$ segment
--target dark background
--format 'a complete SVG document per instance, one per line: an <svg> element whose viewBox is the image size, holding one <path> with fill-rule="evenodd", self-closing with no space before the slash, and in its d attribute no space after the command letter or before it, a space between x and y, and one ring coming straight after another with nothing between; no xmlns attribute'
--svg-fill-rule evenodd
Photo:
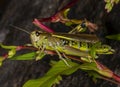
<svg viewBox="0 0 120 87"><path fill-rule="evenodd" d="M3 42L4 44L11 45L23 45L27 43L30 43L30 36L25 33L16 29L11 28L9 25L12 24L27 30L28 31L32 31L36 29L37 28L32 22L34 18L41 18L48 17L52 15L56 12L58 11L58 9L62 7L69 2L71 1L69 0L0 0L0 42ZM101 55L99 59L99 61L108 67L112 70L117 74L120 75L120 42L118 41L105 39L105 36L108 35L120 33L120 4L115 5L113 9L110 13L107 13L105 9L104 8L105 4L104 0L79 0L79 2L74 6L72 8L69 15L70 18L84 19L85 18L92 22L96 23L99 27L98 31L96 33L103 43L105 43L110 45L117 51L112 55ZM50 67L48 63L51 57L48 56L42 60L38 61L17 61L5 60L2 67L0 67L0 87L22 87L22 86L27 80L40 77L44 75L48 70ZM80 70L79 70L70 76L64 76L62 81L61 82L57 87L120 87L107 81L101 80L99 79L96 84L93 82L91 77L90 77L84 72ZM54 23L56 24L50 23L44 23L54 29L57 32L66 32L70 30L64 26L66 25L59 23ZM5 51L2 49L0 49L0 54L2 55Z"/></svg>

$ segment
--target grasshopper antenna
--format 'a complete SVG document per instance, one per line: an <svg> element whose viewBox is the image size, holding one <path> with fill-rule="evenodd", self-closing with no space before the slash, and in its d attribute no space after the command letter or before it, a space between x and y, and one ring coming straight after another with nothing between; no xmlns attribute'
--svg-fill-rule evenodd
<svg viewBox="0 0 120 87"><path fill-rule="evenodd" d="M10 26L17 29L22 31L28 34L29 34L31 33L19 27L15 26L11 24L8 26Z"/></svg>

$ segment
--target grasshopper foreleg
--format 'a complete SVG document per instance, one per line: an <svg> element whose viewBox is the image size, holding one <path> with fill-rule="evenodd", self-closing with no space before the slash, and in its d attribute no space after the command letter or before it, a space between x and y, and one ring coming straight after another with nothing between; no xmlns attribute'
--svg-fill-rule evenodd
<svg viewBox="0 0 120 87"><path fill-rule="evenodd" d="M40 49L39 47L39 50L37 52L38 55L36 57L36 61L41 59L42 54L44 53L45 47L44 46Z"/></svg>

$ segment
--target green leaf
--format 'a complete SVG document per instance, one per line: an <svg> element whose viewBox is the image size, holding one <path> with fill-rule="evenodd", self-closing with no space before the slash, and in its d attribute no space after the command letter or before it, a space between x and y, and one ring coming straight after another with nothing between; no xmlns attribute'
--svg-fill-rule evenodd
<svg viewBox="0 0 120 87"><path fill-rule="evenodd" d="M14 60L30 60L35 59L36 53L37 52L29 52L31 53L22 54L24 55L15 56L10 59Z"/></svg>
<svg viewBox="0 0 120 87"><path fill-rule="evenodd" d="M51 60L50 62L50 66L53 66L59 62L57 61Z"/></svg>
<svg viewBox="0 0 120 87"><path fill-rule="evenodd" d="M117 35L112 35L106 36L106 38L116 40L120 40L120 34L115 34Z"/></svg>
<svg viewBox="0 0 120 87"><path fill-rule="evenodd" d="M62 79L61 75L69 75L76 71L79 67L79 64L73 63L75 62L68 61L68 65L69 63L71 67L69 67L61 60L53 66L45 75L45 76L41 78L34 80L36 79L32 80L29 80L29 81L25 83L23 87L50 87L54 84L58 84Z"/></svg>
<svg viewBox="0 0 120 87"><path fill-rule="evenodd" d="M112 3L108 3L105 5L105 10L106 8L108 13L109 12L112 10L113 6L113 4Z"/></svg>
<svg viewBox="0 0 120 87"><path fill-rule="evenodd" d="M65 10L63 14L66 19L68 15L68 13L70 10L70 8L69 8Z"/></svg>
<svg viewBox="0 0 120 87"><path fill-rule="evenodd" d="M11 49L8 53L8 58L12 58L16 53L16 49Z"/></svg>
<svg viewBox="0 0 120 87"><path fill-rule="evenodd" d="M58 74L65 75L69 75L75 71L79 68L79 64L73 62L69 60L67 60L67 62L70 66L70 67L65 64L64 61L60 60L62 61L60 61L54 65L51 69L47 74Z"/></svg>
<svg viewBox="0 0 120 87"><path fill-rule="evenodd" d="M90 63L85 63L80 65L80 69L85 70L92 70L97 71L98 69L96 65L96 63L92 62Z"/></svg>
<svg viewBox="0 0 120 87"><path fill-rule="evenodd" d="M118 4L120 1L120 0L105 0L106 3L105 8L106 10L107 8L107 12L110 12L115 4Z"/></svg>
<svg viewBox="0 0 120 87"><path fill-rule="evenodd" d="M60 81L61 76L57 75L55 77L54 75L51 79L51 76L45 76L41 78L32 80L29 80L29 81L25 83L23 87L51 87L53 84L54 82L55 84L55 80L57 83L59 79Z"/></svg>
<svg viewBox="0 0 120 87"><path fill-rule="evenodd" d="M0 42L0 46L5 49L16 49L18 47L16 46L8 46L4 45L1 43Z"/></svg>
<svg viewBox="0 0 120 87"><path fill-rule="evenodd" d="M103 76L111 78L113 74L113 72L107 68L101 65L98 64L100 63L96 64L95 62L90 62L92 63L85 63L81 65L80 64L80 69L85 70L91 70L96 72ZM99 67L99 68L98 69L98 67Z"/></svg>
<svg viewBox="0 0 120 87"><path fill-rule="evenodd" d="M66 26L71 26L73 23L70 21L66 22L65 23Z"/></svg>

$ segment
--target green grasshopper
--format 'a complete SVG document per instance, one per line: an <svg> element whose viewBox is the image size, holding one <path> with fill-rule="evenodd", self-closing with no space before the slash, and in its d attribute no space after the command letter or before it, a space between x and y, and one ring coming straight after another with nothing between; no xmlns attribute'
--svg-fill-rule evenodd
<svg viewBox="0 0 120 87"><path fill-rule="evenodd" d="M54 51L58 54L60 59L64 60L65 63L66 61L62 58L61 53L62 53L66 55L78 56L88 58L92 58L91 54L90 53L92 48L96 48L95 49L96 54L110 54L112 53L112 51L111 47L107 45L103 45L99 44L100 42L98 38L97 39L96 35L82 34L76 34L60 33L46 33L46 32L44 33L40 31L34 31L30 34L32 45L42 51L39 52L41 53L45 50L50 50ZM94 56L97 57L96 55Z"/></svg>

